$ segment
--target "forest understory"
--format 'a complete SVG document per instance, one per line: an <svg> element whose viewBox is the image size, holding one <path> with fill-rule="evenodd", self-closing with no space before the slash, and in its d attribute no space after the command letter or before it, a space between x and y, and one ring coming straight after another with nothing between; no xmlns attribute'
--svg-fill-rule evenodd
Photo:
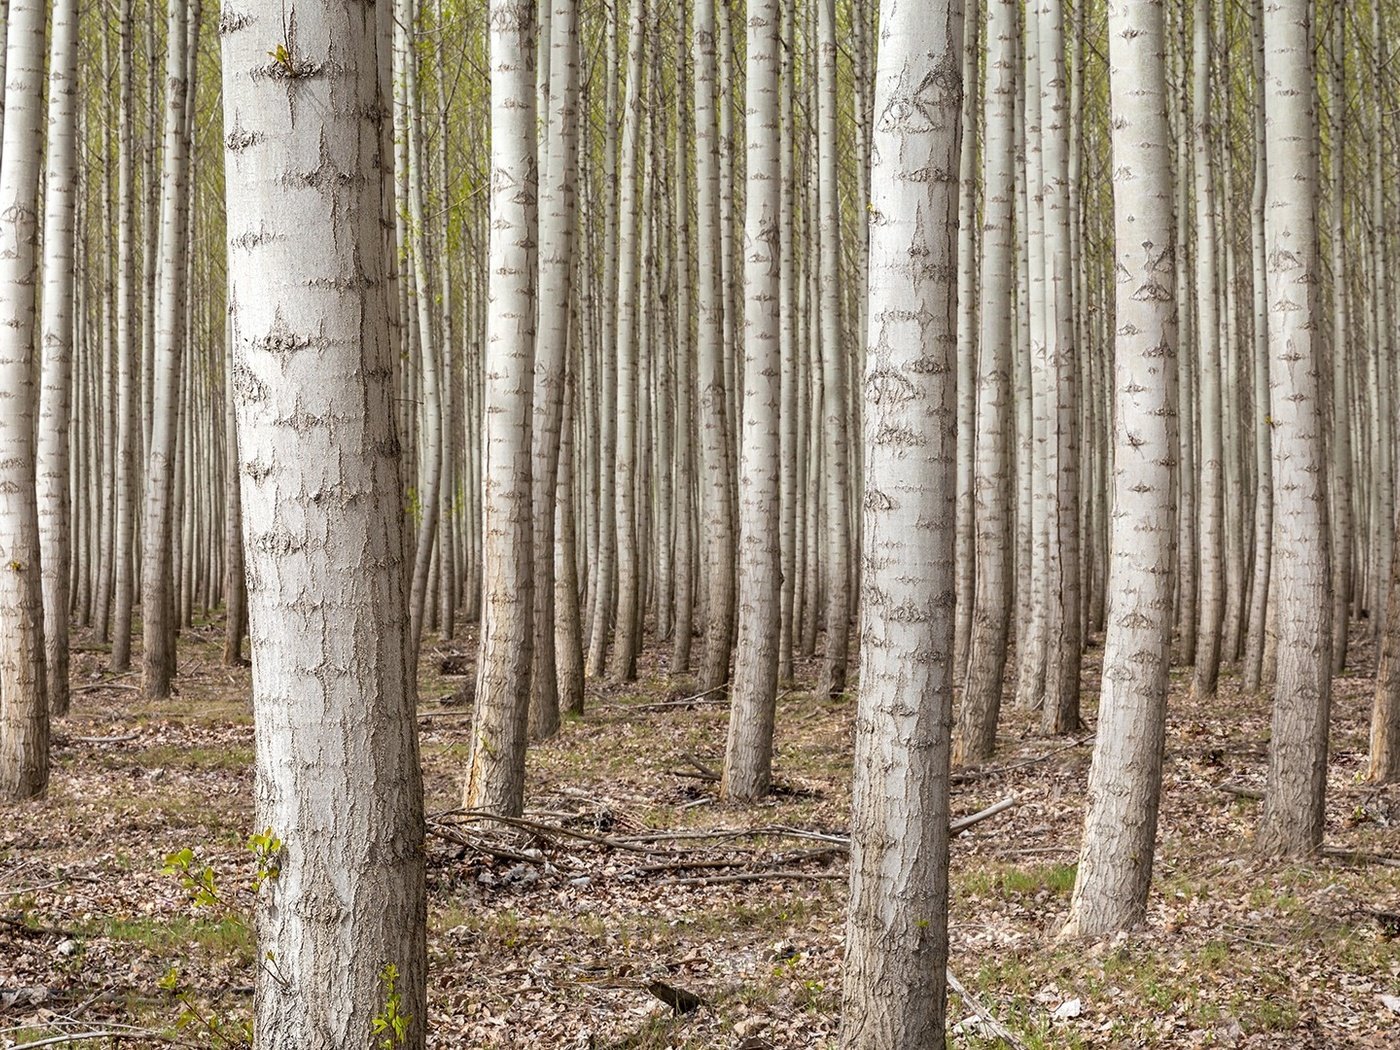
<svg viewBox="0 0 1400 1050"><path fill-rule="evenodd" d="M647 652L635 685L590 689L588 713L531 751L526 820L514 823L473 821L458 810L472 708L457 699L472 670L476 642L468 636L449 649L429 643L421 659L420 716L428 822L429 1047L810 1048L833 1046L838 1022L854 701L813 699L809 663L779 701L775 794L757 807L721 804L711 772L721 764L727 708L708 697L695 698ZM1208 708L1189 696L1189 670L1173 670L1158 856L1146 929L1099 944L1056 943L1074 879L1098 686L1097 647L1083 665L1087 728L1074 738L1041 738L1029 711L1006 710L995 760L954 775L954 816L963 818L1014 796L1015 803L959 833L952 848L951 971L978 1005L954 993L948 1010L954 1047L1004 1046L978 1017L990 1013L1021 1047L1395 1047L1400 1040L1400 788L1363 785L1372 680L1371 654L1359 636L1348 675L1335 681L1325 853L1306 865L1262 862L1249 850L1266 766L1268 699L1244 694L1229 676ZM102 646L76 641L73 715L55 725L56 773L47 796L0 832L0 1047L68 1033L132 1029L120 1045L244 1046L257 958L250 914L258 854L250 849L253 739L249 672L221 667L222 630L210 624L182 635L180 695L156 707L143 704L132 677L107 675ZM662 1001L672 988L705 1002L682 1013ZM202 906L191 899L206 865L211 875ZM163 870L187 848L185 877Z"/></svg>

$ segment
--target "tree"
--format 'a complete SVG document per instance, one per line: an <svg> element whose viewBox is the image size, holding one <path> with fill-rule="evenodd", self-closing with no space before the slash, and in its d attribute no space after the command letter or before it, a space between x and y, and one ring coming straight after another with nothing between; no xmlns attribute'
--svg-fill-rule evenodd
<svg viewBox="0 0 1400 1050"><path fill-rule="evenodd" d="M567 359L576 220L575 181L578 129L578 79L577 6L574 0L554 0L550 23L549 107L547 137L551 144L540 188L539 325L536 346L532 431L532 549L537 552L533 616L533 656L529 729L533 737L546 738L558 731L560 708L554 633L556 616L554 569L556 485L560 468L560 447Z"/></svg>
<svg viewBox="0 0 1400 1050"><path fill-rule="evenodd" d="M117 376L115 497L113 611L111 670L121 673L129 668L134 581L134 550L139 432L138 363L136 344L134 235L135 215L133 56L132 0L119 0L119 89L117 199L118 210L115 351ZM107 594L99 598L105 637Z"/></svg>
<svg viewBox="0 0 1400 1050"><path fill-rule="evenodd" d="M47 694L51 716L62 717L68 710L69 625L71 558L69 427L73 365L73 299L77 266L75 213L78 189L77 140L78 13L76 0L55 0L52 15L46 187L41 331L42 379L40 394L37 475L46 650Z"/></svg>
<svg viewBox="0 0 1400 1050"><path fill-rule="evenodd" d="M187 201L189 167L186 104L188 78L186 40L188 10L185 0L170 0L168 16L165 119L161 208L159 285L155 318L156 330L154 403L150 449L147 461L142 569L143 693L152 700L168 698L176 668L176 620L172 594L174 567L170 554L174 518L176 434L183 355L188 206Z"/></svg>
<svg viewBox="0 0 1400 1050"><path fill-rule="evenodd" d="M976 370L975 471L972 494L975 501L975 581L967 671L953 747L953 762L962 765L989 758L994 750L1007 652L1012 577L1008 560L1011 535L1010 440L1012 433L1012 311L1007 308L1012 299L1015 183L1012 156L1017 82L1016 0L988 0L987 15L988 48L983 161L984 200L980 263L978 365Z"/></svg>
<svg viewBox="0 0 1400 1050"><path fill-rule="evenodd" d="M277 876L262 885L259 913L259 957L253 1038L259 1046L327 1049L366 1040L385 1001L388 972L408 1023L402 1046L421 1049L426 1031L424 825L409 632L400 456L395 431L379 171L384 98L378 87L376 9L324 1L298 4L295 21L286 21L279 2L256 0L222 17L223 94L228 206L229 297L248 579L257 755L257 824L282 840Z"/></svg>
<svg viewBox="0 0 1400 1050"><path fill-rule="evenodd" d="M471 753L464 804L513 817L522 814L532 641L531 421L535 347L536 205L534 30L534 0L490 0L491 97L491 216L489 250L489 303L485 352L484 543L485 588Z"/></svg>
<svg viewBox="0 0 1400 1050"><path fill-rule="evenodd" d="M646 35L646 0L631 0L628 35L628 67L621 158L617 285L617 320L616 337L617 379L615 409L617 436L614 509L617 562L617 588L615 638L612 653L611 677L619 682L635 679L637 653L640 647L641 595L639 537L636 500L639 364L638 311L650 305L639 301L639 160L642 149L644 58Z"/></svg>
<svg viewBox="0 0 1400 1050"><path fill-rule="evenodd" d="M1210 10L1206 0L1195 0L1193 44L1194 75L1193 116L1196 232L1197 236L1195 302L1199 319L1197 330L1200 439L1200 601L1193 689L1203 701L1215 695L1221 656L1221 637L1224 614L1224 511L1221 364L1217 307L1216 211L1212 162L1212 140L1210 60L1211 53Z"/></svg>
<svg viewBox="0 0 1400 1050"><path fill-rule="evenodd" d="M1116 261L1114 465L1106 630L1099 720L1089 780L1089 803L1066 934L1096 936L1136 926L1145 916L1156 836L1172 633L1172 569L1176 530L1173 487L1176 464L1176 328L1172 142L1166 119L1164 0L1112 0L1108 20Z"/></svg>
<svg viewBox="0 0 1400 1050"><path fill-rule="evenodd" d="M0 409L0 566L0 713L0 801L27 799L43 793L49 778L49 710L47 701L39 526L35 476L33 339L35 332L35 283L40 158L42 154L43 83L45 58L45 7L39 0L11 0L6 37L3 141L0 145L0 395L6 403Z"/></svg>
<svg viewBox="0 0 1400 1050"><path fill-rule="evenodd" d="M770 787L781 625L780 478L781 351L780 262L779 53L779 0L750 0L748 11L746 128L748 169L744 246L744 370L740 483L739 600L738 639L727 746L721 791L727 798L750 801L764 796Z"/></svg>
<svg viewBox="0 0 1400 1050"><path fill-rule="evenodd" d="M694 0L693 31L697 205L697 349L699 422L702 432L702 472L706 626L699 687L702 692L713 692L728 682L734 626L734 509L729 477L730 443L723 358L723 306L720 273L718 124L716 111L715 0Z"/></svg>
<svg viewBox="0 0 1400 1050"><path fill-rule="evenodd" d="M962 5L957 2L917 5L885 0L881 7L872 146L868 352L865 371L865 481L860 680L857 714L851 857L851 896L847 921L841 1045L846 1050L907 1050L944 1046L949 826L948 762L953 680L953 544L956 432L955 390L957 166L960 144Z"/></svg>
<svg viewBox="0 0 1400 1050"><path fill-rule="evenodd" d="M837 170L837 57L835 0L818 0L818 174L820 209L820 337L822 377L823 463L826 527L823 552L826 559L825 653L816 693L821 696L836 697L845 691L849 642L851 533L847 492L849 485L846 350L841 340L839 300L840 264L840 217Z"/></svg>
<svg viewBox="0 0 1400 1050"><path fill-rule="evenodd" d="M1265 226L1269 294L1270 402L1273 436L1276 549L1290 553L1276 560L1273 569L1277 611L1277 669L1264 806L1257 844L1264 853L1280 856L1302 856L1320 847L1323 835L1331 674L1331 623L1326 468L1312 289L1317 280L1315 175L1312 144L1317 132L1312 100L1313 63L1307 0L1266 0L1264 24L1267 191Z"/></svg>

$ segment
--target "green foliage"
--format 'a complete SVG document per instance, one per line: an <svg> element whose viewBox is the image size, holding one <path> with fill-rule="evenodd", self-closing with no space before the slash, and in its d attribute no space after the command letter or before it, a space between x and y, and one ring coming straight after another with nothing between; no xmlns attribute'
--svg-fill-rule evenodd
<svg viewBox="0 0 1400 1050"><path fill-rule="evenodd" d="M212 867L201 863L189 846L167 856L162 869L163 874L177 878L191 898L191 903L196 907L210 907L221 903Z"/></svg>
<svg viewBox="0 0 1400 1050"><path fill-rule="evenodd" d="M284 842L268 827L264 832L251 834L247 841L247 848L253 852L257 866L254 877L253 888L254 893L258 892L266 881L276 879L281 873L280 858Z"/></svg>
<svg viewBox="0 0 1400 1050"><path fill-rule="evenodd" d="M381 1010L372 1020L372 1029L380 1050L391 1050L406 1043L408 1026L413 1018L401 1012L401 995L397 989L399 973L395 964L386 962L380 973L380 979L385 988L385 998Z"/></svg>

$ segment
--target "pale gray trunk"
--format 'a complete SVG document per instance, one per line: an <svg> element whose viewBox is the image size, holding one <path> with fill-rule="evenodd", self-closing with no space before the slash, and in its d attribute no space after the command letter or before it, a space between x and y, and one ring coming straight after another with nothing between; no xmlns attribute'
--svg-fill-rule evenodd
<svg viewBox="0 0 1400 1050"><path fill-rule="evenodd" d="M1108 13L1110 111L1116 254L1114 455L1110 555L1102 689L1082 845L1066 935L1099 936L1138 926L1145 917L1157 828L1172 631L1172 567L1175 531L1173 490L1178 438L1176 431L1176 318L1171 139L1166 120L1164 0L1111 0Z"/></svg>
<svg viewBox="0 0 1400 1050"><path fill-rule="evenodd" d="M953 676L953 611L946 599L954 584L956 409L956 168L960 140L962 5L958 1L916 5L884 0L876 81L869 218L870 260L865 402L865 483L861 625L861 669L857 716L851 834L851 895L847 921L840 1046L845 1050L926 1050L945 1046L949 816L948 772Z"/></svg>
<svg viewBox="0 0 1400 1050"><path fill-rule="evenodd" d="M535 347L536 197L534 46L534 0L490 0L491 133L490 226L488 261L490 293L486 333L484 451L484 593L471 754L464 805L514 817L522 813L532 642L531 421Z"/></svg>
<svg viewBox="0 0 1400 1050"><path fill-rule="evenodd" d="M1273 0L1265 21L1265 101L1268 184L1265 213L1270 313L1271 407L1276 505L1275 544L1291 556L1279 559L1273 574L1277 592L1277 669L1265 799L1257 843L1264 853L1280 856L1303 856L1320 847L1324 829L1331 657L1326 465L1311 286L1319 279L1315 243L1315 182L1310 144L1317 132L1312 103L1313 60L1308 31L1310 4L1305 0Z"/></svg>
<svg viewBox="0 0 1400 1050"><path fill-rule="evenodd" d="M555 643L554 529L557 479L560 468L560 438L569 337L570 307L574 259L578 73L577 8L575 0L545 0L554 4L550 21L549 111L546 138L551 143L540 191L539 329L536 347L532 425L533 549L538 552L533 615L534 646L531 679L530 733L537 738L551 737L558 730L560 707Z"/></svg>
<svg viewBox="0 0 1400 1050"><path fill-rule="evenodd" d="M780 264L779 55L779 0L748 0L746 104L747 178L743 247L745 318L743 327L744 365L739 518L739 610L735 670L721 794L730 800L753 801L768 793L770 785L781 623L780 478L781 345Z"/></svg>
<svg viewBox="0 0 1400 1050"><path fill-rule="evenodd" d="M49 710L46 689L44 623L38 507L35 480L35 374L32 351L34 341L40 163L42 153L46 12L41 0L11 0L6 28L3 143L0 147L0 394L6 402L0 409L0 607L0 801L22 800L42 794L49 779Z"/></svg>
<svg viewBox="0 0 1400 1050"><path fill-rule="evenodd" d="M70 519L70 410L74 349L74 290L76 266L75 211L78 192L77 144L78 0L53 0L47 142L40 344L42 359L37 466L48 698L51 716L62 717L69 707L69 620L72 543ZM78 326L87 320L79 313Z"/></svg>
<svg viewBox="0 0 1400 1050"><path fill-rule="evenodd" d="M704 556L706 625L699 690L714 691L729 681L730 652L734 628L734 514L732 488L729 477L730 443L723 358L724 316L719 259L720 239L718 130L716 109L715 0L695 0L693 41L695 104L697 207L697 361L703 470Z"/></svg>
<svg viewBox="0 0 1400 1050"><path fill-rule="evenodd" d="M1013 330L1014 226L1015 192L1013 146L1017 56L1015 0L990 0L987 10L987 68L985 94L984 195L980 267L980 331L976 389L976 468L970 494L975 503L975 595L973 599L966 674L953 749L953 762L964 766L989 757L993 753L1002 694L1010 614L1011 479Z"/></svg>
<svg viewBox="0 0 1400 1050"><path fill-rule="evenodd" d="M1199 424L1200 428L1199 529L1200 601L1193 683L1194 693L1204 701L1215 695L1221 657L1221 635L1224 616L1224 498L1220 336L1217 311L1216 211L1211 151L1210 15L1207 0L1195 0L1193 39L1193 114L1196 238L1196 274L1195 297L1198 318L1196 346L1199 369Z"/></svg>
<svg viewBox="0 0 1400 1050"><path fill-rule="evenodd" d="M367 1044L386 1000L388 967L408 1026L400 1047L421 1050L427 1028L423 808L408 630L400 459L395 431L382 224L375 8L311 1L298 4L294 31L288 31L279 0L257 0L224 15L221 24L231 320L249 595L257 753L256 826L280 838L279 873L259 893L254 1042L271 1050L331 1050Z"/></svg>
<svg viewBox="0 0 1400 1050"><path fill-rule="evenodd" d="M822 472L825 498L826 647L816 693L821 696L837 697L845 690L849 643L851 548L852 540L848 506L849 458L846 393L846 349L841 340L839 301L840 263L840 212L838 196L837 51L835 0L815 0L819 8L817 72L818 90L818 150L820 209L820 279L821 359L823 374L822 418L824 439Z"/></svg>
<svg viewBox="0 0 1400 1050"><path fill-rule="evenodd" d="M188 175L188 139L186 135L187 56L187 0L170 0L167 29L166 99L161 204L159 287L157 292L152 428L146 476L142 570L143 693L149 700L169 697L176 668L176 625L173 589L176 564L170 555L174 517L176 440L184 350Z"/></svg>

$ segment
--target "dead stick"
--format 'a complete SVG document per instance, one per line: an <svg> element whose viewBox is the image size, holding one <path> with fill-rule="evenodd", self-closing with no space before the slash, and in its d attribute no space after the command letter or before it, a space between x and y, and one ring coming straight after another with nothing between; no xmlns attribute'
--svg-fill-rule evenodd
<svg viewBox="0 0 1400 1050"><path fill-rule="evenodd" d="M846 880L848 875L840 873L810 872L779 870L777 871L750 872L711 876L681 878L662 880L661 885L706 885L747 882L774 879L810 881L827 881Z"/></svg>
<svg viewBox="0 0 1400 1050"><path fill-rule="evenodd" d="M1013 794L969 816L955 820L950 823L950 837L955 837L979 823L1017 805L1019 801L1017 795Z"/></svg>
<svg viewBox="0 0 1400 1050"><path fill-rule="evenodd" d="M967 990L949 968L946 975L948 985L962 999L964 1003L980 1020L985 1028L1002 1041L1019 1050L1025 1050L1025 1044L1009 1029L1004 1025L978 1000Z"/></svg>

